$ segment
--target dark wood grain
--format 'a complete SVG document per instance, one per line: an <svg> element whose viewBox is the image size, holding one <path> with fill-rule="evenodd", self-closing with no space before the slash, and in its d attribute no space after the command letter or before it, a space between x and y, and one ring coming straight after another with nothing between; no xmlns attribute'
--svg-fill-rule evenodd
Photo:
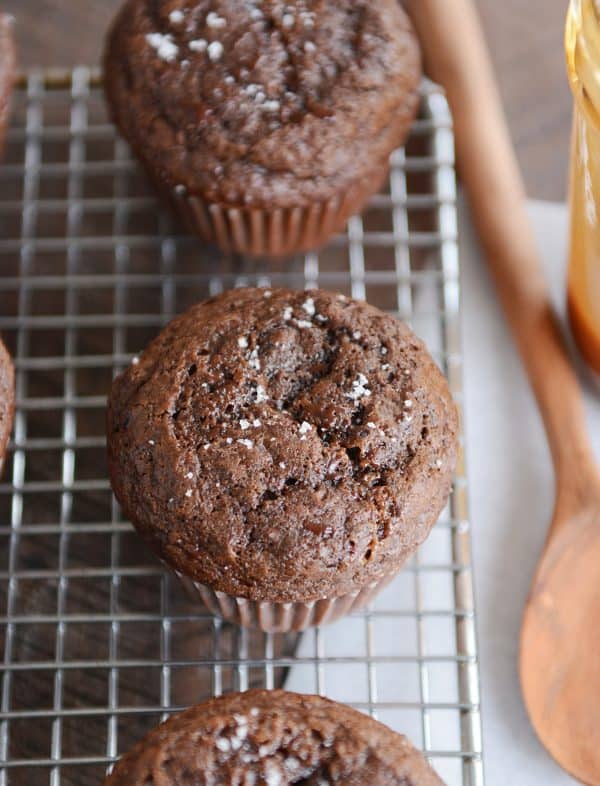
<svg viewBox="0 0 600 786"><path fill-rule="evenodd" d="M568 156L571 107L570 96L565 74L563 48L563 31L567 0L479 0L479 5L496 67L514 141L530 195L550 199L564 199ZM98 63L101 47L101 31L105 30L121 0L5 0L3 7L17 17L20 60L23 67L56 65L69 66L80 63L93 64Z"/></svg>

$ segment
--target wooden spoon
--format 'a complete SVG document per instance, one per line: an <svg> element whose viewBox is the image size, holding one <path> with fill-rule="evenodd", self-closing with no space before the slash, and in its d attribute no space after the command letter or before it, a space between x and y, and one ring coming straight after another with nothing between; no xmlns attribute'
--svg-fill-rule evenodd
<svg viewBox="0 0 600 786"><path fill-rule="evenodd" d="M407 5L420 36L429 75L445 87L454 118L459 169L469 197L472 213L495 282L540 407L552 453L557 486L554 516L525 609L521 634L520 675L527 711L541 741L564 769L585 783L600 786L600 478L587 435L580 391L545 284L533 234L526 214L524 188L511 144L483 34L471 0L408 0Z"/></svg>

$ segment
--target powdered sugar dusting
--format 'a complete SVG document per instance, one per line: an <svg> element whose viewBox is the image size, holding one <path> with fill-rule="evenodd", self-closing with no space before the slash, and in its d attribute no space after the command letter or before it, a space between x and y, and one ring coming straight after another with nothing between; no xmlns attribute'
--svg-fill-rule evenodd
<svg viewBox="0 0 600 786"><path fill-rule="evenodd" d="M196 39L191 41L190 41L188 45L190 50L201 53L206 51L208 46L208 42L204 39Z"/></svg>
<svg viewBox="0 0 600 786"><path fill-rule="evenodd" d="M269 768L265 774L265 782L266 786L282 786L283 782L282 776L279 770L275 768L276 765L269 761L267 764L270 765Z"/></svg>
<svg viewBox="0 0 600 786"><path fill-rule="evenodd" d="M221 42L217 41L212 41L208 46L207 50L209 59L213 62L220 60L224 52L224 48Z"/></svg>
<svg viewBox="0 0 600 786"><path fill-rule="evenodd" d="M313 29L315 25L315 16L314 12L306 11L308 10L303 10L300 14L300 19L306 29Z"/></svg>
<svg viewBox="0 0 600 786"><path fill-rule="evenodd" d="M256 403L262 403L267 401L268 397L265 390L263 386L259 384L256 388Z"/></svg>
<svg viewBox="0 0 600 786"><path fill-rule="evenodd" d="M160 58L168 62L173 62L177 57L179 50L178 46L175 43L171 34L164 34L157 32L155 33L150 33L146 35L146 40L150 46L154 48Z"/></svg>
<svg viewBox="0 0 600 786"><path fill-rule="evenodd" d="M302 306L303 310L311 317L315 315L316 310L313 298L309 297L305 301Z"/></svg>
<svg viewBox="0 0 600 786"><path fill-rule="evenodd" d="M223 752L229 752L231 748L231 744L230 740L225 737L218 737L215 742L216 747Z"/></svg>
<svg viewBox="0 0 600 786"><path fill-rule="evenodd" d="M264 102L263 107L264 110L270 112L278 112L281 106L279 100L269 100Z"/></svg>
<svg viewBox="0 0 600 786"><path fill-rule="evenodd" d="M169 15L169 21L173 24L177 25L183 23L185 17L183 12L178 9L174 9L176 10L171 11Z"/></svg>
<svg viewBox="0 0 600 786"><path fill-rule="evenodd" d="M348 398L354 401L359 401L363 398L371 396L371 391L368 387L368 379L363 373L359 373L358 377L352 384L352 389L346 394Z"/></svg>
<svg viewBox="0 0 600 786"><path fill-rule="evenodd" d="M258 356L258 348L254 348L250 354L249 361L248 361L251 368L257 371L261 370L261 364L260 360Z"/></svg>
<svg viewBox="0 0 600 786"><path fill-rule="evenodd" d="M233 717L237 725L235 732L235 736L239 741L243 741L247 737L248 733L248 719L243 715L236 713Z"/></svg>
<svg viewBox="0 0 600 786"><path fill-rule="evenodd" d="M227 23L226 19L220 16L214 12L208 12L206 19L206 24L209 28L214 29L222 29L226 27Z"/></svg>

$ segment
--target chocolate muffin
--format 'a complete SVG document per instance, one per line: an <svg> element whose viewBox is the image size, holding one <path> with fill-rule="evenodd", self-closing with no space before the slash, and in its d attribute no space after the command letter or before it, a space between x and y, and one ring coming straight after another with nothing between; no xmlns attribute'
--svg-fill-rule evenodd
<svg viewBox="0 0 600 786"><path fill-rule="evenodd" d="M251 690L246 693L230 694L213 699L174 716L153 730L117 763L112 773L104 782L104 786L181 786L237 784L241 786L373 786L444 786L422 756L405 737L358 711L319 696L308 696L282 691Z"/></svg>
<svg viewBox="0 0 600 786"><path fill-rule="evenodd" d="M15 400L14 379L14 369L9 353L0 339L0 473L4 462L6 449L12 426Z"/></svg>
<svg viewBox="0 0 600 786"><path fill-rule="evenodd" d="M297 629L333 618L363 603L394 574L428 534L448 497L457 451L457 414L445 380L423 345L405 325L368 304L324 291L235 289L200 304L173 320L113 384L108 411L109 472L117 499L144 539L166 564L195 586L207 605L228 618L265 629Z"/></svg>
<svg viewBox="0 0 600 786"><path fill-rule="evenodd" d="M409 19L397 0L167 0L128 0L114 21L108 37L104 61L106 96L115 122L162 192L169 196L194 230L227 250L276 255L319 246L378 190L387 172L390 152L403 143L417 110L421 68L419 47Z"/></svg>
<svg viewBox="0 0 600 786"><path fill-rule="evenodd" d="M14 18L8 14L0 13L0 155L4 148L5 137L9 118L10 100L12 95L16 65L16 52L13 32Z"/></svg>

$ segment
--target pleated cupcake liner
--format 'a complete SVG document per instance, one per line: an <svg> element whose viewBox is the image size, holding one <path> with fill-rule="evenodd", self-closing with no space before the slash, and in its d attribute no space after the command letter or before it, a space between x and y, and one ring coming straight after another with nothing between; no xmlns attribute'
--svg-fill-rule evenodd
<svg viewBox="0 0 600 786"><path fill-rule="evenodd" d="M273 208L229 207L225 205L208 201L197 195L175 193L171 197L176 213L182 217L191 231L217 246L223 251L253 256L280 257L309 251L321 247L335 234L342 230L350 217L360 211L373 192L372 186L367 191L364 184L356 184L348 189L343 195L310 205L287 208ZM376 183L380 183L384 175L378 173Z"/></svg>
<svg viewBox="0 0 600 786"><path fill-rule="evenodd" d="M300 632L309 628L332 623L351 613L359 611L371 602L395 577L396 572L355 591L335 598L325 598L307 602L283 602L253 601L214 590L179 573L176 574L189 596L200 601L210 612L228 622L270 633Z"/></svg>

